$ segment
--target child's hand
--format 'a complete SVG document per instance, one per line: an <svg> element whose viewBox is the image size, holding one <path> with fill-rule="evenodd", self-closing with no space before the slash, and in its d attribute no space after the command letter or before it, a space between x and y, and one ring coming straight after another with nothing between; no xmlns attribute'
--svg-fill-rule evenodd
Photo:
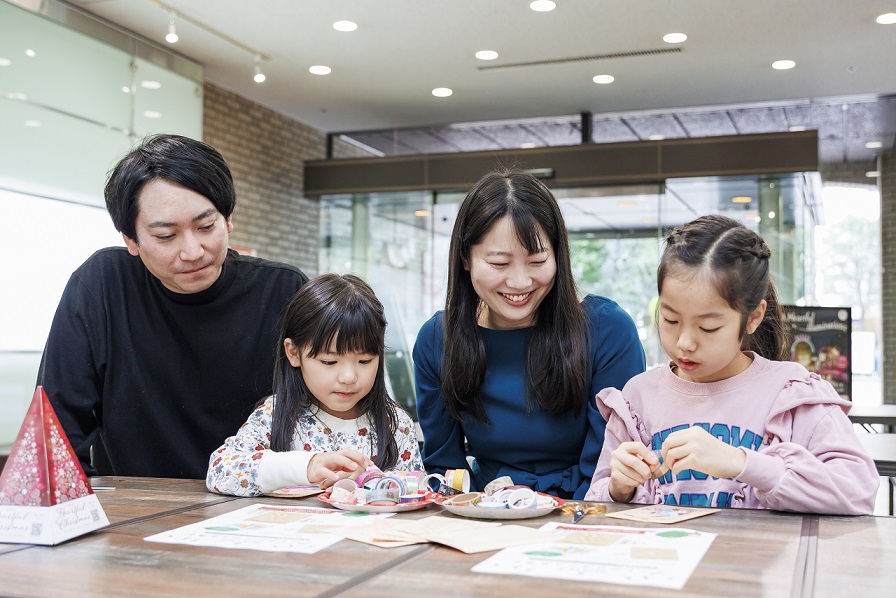
<svg viewBox="0 0 896 598"><path fill-rule="evenodd" d="M652 451L642 443L633 441L620 444L611 454L609 493L615 502L627 503L632 499L636 488L645 482L660 466L659 461Z"/></svg>
<svg viewBox="0 0 896 598"><path fill-rule="evenodd" d="M663 444L664 461L676 473L690 469L719 478L734 478L742 472L745 465L746 456L743 451L716 438L700 427L696 426L674 432L667 437Z"/></svg>
<svg viewBox="0 0 896 598"><path fill-rule="evenodd" d="M317 484L323 489L327 489L338 480L347 478L354 479L369 466L373 465L373 462L362 454L352 449L344 449L334 452L325 452L316 454L311 458L307 470L307 476L310 483Z"/></svg>

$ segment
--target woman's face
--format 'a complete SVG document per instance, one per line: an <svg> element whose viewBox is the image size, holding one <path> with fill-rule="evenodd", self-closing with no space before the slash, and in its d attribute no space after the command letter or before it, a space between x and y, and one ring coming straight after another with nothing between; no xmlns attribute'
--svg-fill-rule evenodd
<svg viewBox="0 0 896 598"><path fill-rule="evenodd" d="M480 323L491 329L512 329L528 327L534 325L536 313L540 304L553 287L557 270L554 249L543 233L539 231L543 251L531 255L519 241L509 216L496 222L480 243L471 247L470 259L463 265L470 274L473 287L478 296L487 306L487 316Z"/></svg>

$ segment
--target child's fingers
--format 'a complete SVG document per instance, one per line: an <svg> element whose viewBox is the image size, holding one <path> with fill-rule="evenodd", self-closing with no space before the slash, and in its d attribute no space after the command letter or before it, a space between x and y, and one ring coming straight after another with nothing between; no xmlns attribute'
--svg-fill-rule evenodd
<svg viewBox="0 0 896 598"><path fill-rule="evenodd" d="M361 453L352 449L343 449L337 452L350 459L354 462L354 467L366 468L374 464L368 457L367 457Z"/></svg>

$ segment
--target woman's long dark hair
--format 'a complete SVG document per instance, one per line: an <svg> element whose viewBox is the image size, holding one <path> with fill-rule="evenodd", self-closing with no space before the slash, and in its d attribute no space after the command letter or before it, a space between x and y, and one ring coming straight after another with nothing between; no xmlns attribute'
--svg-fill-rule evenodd
<svg viewBox="0 0 896 598"><path fill-rule="evenodd" d="M531 254L542 252L547 243L553 248L556 261L556 275L553 287L544 298L535 315L535 328L528 350L525 373L528 406L535 405L551 415L557 415L573 409L578 414L587 400L589 338L583 309L579 301L571 269L568 237L562 214L552 193L535 177L519 171L507 171L487 174L469 191L460 207L450 242L448 288L444 318L445 339L442 370L442 390L448 413L459 420L466 411L480 422L489 422L479 391L486 369L484 345L477 318L481 304L464 263L469 263L472 247L480 243L499 220L509 218L521 245Z"/></svg>
<svg viewBox="0 0 896 598"><path fill-rule="evenodd" d="M782 311L769 270L771 252L761 236L731 218L719 215L706 215L674 229L665 239L665 246L658 270L657 281L658 293L662 293L663 282L667 276L686 279L706 272L717 292L730 307L741 314L741 326L742 350L750 350L770 360L787 360L788 351ZM764 319L752 334L745 334L749 317L764 298L767 303Z"/></svg>
<svg viewBox="0 0 896 598"><path fill-rule="evenodd" d="M383 307L371 288L361 279L352 275L323 274L308 281L296 292L286 307L282 323L273 378L273 393L275 397L272 426L271 447L274 451L291 451L298 419L311 409L318 408L318 402L305 383L301 369L289 364L283 341L288 338L299 351L312 357L334 349L337 354L356 352L379 356L378 367L374 383L370 391L358 404L360 412L367 415L372 422L376 443L376 465L382 469L392 468L398 460L398 448L394 436L398 421L395 405L386 390L384 368L385 334L386 320Z"/></svg>

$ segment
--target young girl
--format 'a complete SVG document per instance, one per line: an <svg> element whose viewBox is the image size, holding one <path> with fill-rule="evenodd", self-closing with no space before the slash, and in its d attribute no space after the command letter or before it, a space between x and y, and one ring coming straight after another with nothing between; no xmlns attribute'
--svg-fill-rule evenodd
<svg viewBox="0 0 896 598"><path fill-rule="evenodd" d="M856 438L846 414L850 405L826 382L797 363L783 361L786 350L781 311L769 272L770 251L760 236L730 218L705 215L678 228L668 236L658 271L659 310L658 325L661 343L672 362L633 378L621 391L609 387L598 394L598 407L607 421L605 443L586 500L669 504L687 506L761 508L827 514L872 514L879 479L875 466Z"/></svg>
<svg viewBox="0 0 896 598"><path fill-rule="evenodd" d="M325 489L341 478L355 476L373 463L381 469L423 470L422 462L412 420L387 394L384 371L384 337L386 322L383 307L369 286L356 276L328 274L311 279L297 291L286 307L277 351L272 396L266 398L234 435L211 455L206 482L211 491L240 496L255 496L293 485L318 484Z"/></svg>

